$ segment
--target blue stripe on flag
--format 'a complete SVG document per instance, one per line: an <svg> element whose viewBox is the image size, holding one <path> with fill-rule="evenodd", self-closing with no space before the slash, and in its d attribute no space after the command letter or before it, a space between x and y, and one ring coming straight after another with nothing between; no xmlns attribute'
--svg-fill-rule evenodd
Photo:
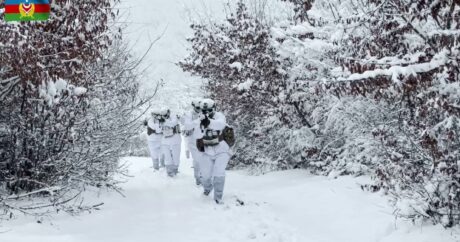
<svg viewBox="0 0 460 242"><path fill-rule="evenodd" d="M18 5L22 3L26 3L41 4L49 4L49 0L27 0L29 1L23 0L5 0L5 5Z"/></svg>

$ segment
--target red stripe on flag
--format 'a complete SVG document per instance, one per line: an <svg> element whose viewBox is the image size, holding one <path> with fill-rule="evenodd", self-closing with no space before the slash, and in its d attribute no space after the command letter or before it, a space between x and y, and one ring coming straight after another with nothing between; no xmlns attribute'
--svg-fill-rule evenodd
<svg viewBox="0 0 460 242"><path fill-rule="evenodd" d="M48 4L35 4L35 13L49 13L50 11L50 5ZM5 14L16 14L20 13L19 9L19 5L6 5L5 8Z"/></svg>
<svg viewBox="0 0 460 242"><path fill-rule="evenodd" d="M5 8L5 14L10 14L19 13L19 5L6 5Z"/></svg>

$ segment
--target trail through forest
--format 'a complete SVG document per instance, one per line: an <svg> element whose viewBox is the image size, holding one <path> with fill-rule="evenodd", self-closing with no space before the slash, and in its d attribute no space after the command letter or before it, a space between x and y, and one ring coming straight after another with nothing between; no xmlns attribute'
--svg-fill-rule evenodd
<svg viewBox="0 0 460 242"><path fill-rule="evenodd" d="M30 218L17 219L0 228L0 242L99 242L103 241L118 242L145 242L149 241L164 242L228 242L232 241L285 242L369 242L373 241L390 242L411 242L458 241L459 237L445 233L441 227L423 226L411 226L406 222L395 219L385 197L378 194L371 194L361 191L359 184L367 181L350 177L344 177L336 179L312 176L304 171L277 172L261 176L250 176L242 172L229 171L224 201L225 205L216 205L211 198L202 196L201 189L194 184L190 161L183 159L181 171L178 177L173 179L167 178L164 172L154 173L149 158L126 158L132 177L123 185L125 198L115 193L102 194L91 199L96 203L101 200L105 203L102 210L74 217L62 213L52 220L46 218L40 223ZM244 201L243 205L238 199Z"/></svg>

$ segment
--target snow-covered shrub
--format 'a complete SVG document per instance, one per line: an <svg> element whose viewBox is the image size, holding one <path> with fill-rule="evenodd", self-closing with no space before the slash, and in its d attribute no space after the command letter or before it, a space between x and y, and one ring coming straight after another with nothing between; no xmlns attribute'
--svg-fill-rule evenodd
<svg viewBox="0 0 460 242"><path fill-rule="evenodd" d="M460 113L458 96L459 76L458 62L459 44L458 18L460 7L456 1L368 1L366 5L357 9L347 18L338 20L350 27L354 27L354 31L345 34L339 44L342 49L336 59L343 68L343 73L336 83L331 84L334 91L342 95L363 96L372 98L387 108L386 114L390 125L375 127L374 135L380 142L384 154L376 174L381 186L389 191L395 199L396 204L416 204L409 213L406 205L403 215L429 218L448 227L460 222L458 205L460 200L458 161L458 145L459 139L458 118Z"/></svg>
<svg viewBox="0 0 460 242"><path fill-rule="evenodd" d="M137 109L146 102L139 99L136 68L137 61L133 60L120 40L119 30L109 26L109 22L116 16L112 13L114 1L103 1L85 0L76 2L64 1L52 2L53 14L50 21L40 23L0 24L1 31L0 80L0 158L0 207L9 211L17 211L32 213L37 209L48 211L55 209L76 212L84 207L78 202L72 203L88 186L118 189L113 175L118 172L119 166L118 162L125 144L139 126Z"/></svg>
<svg viewBox="0 0 460 242"><path fill-rule="evenodd" d="M284 79L284 75L280 70L275 51L270 44L270 31L269 27L250 14L245 4L240 0L235 10L223 23L205 24L193 24L194 36L188 40L191 44L191 54L179 64L184 70L208 79L206 88L210 96L216 100L221 110L227 114L230 124L234 126L237 133L238 140L235 147L236 153L233 162L249 164L263 159L267 146L263 144L270 139L270 130L265 130L260 124L269 117L273 117L276 106L276 97L279 87ZM257 147L263 149L258 151Z"/></svg>
<svg viewBox="0 0 460 242"><path fill-rule="evenodd" d="M24 88L28 81L35 86L41 85L43 81L50 79L55 80L62 79L67 80L78 86L84 82L90 82L86 72L80 70L88 63L101 56L103 50L110 46L115 34L117 38L121 37L114 31L109 35L110 21L115 17L114 4L119 0L85 0L77 1L64 0L62 1L52 1L51 8L51 16L49 21L13 24L4 22L0 23L0 43L2 43L0 59L1 67L6 72L2 72L2 80L12 79L10 83L19 80ZM12 90L10 89L2 89L2 91ZM7 83L2 81L2 86Z"/></svg>
<svg viewBox="0 0 460 242"><path fill-rule="evenodd" d="M458 78L459 3L455 1L353 1L317 1L292 1L301 21L293 26L275 28L274 35L284 41L276 46L285 58L293 63L292 68L286 71L291 83L299 87L296 92L289 92L304 104L298 106L309 122L308 126L313 126L318 136L306 152L306 167L321 173L353 173L370 172L375 175L379 186L387 190L395 199L395 204L406 204L400 215L429 218L448 227L459 223L459 195L458 148L458 119L459 115ZM293 44L286 45L288 39L294 39ZM331 94L339 98L336 102ZM324 62L324 71L320 71ZM304 34L295 35L296 31Z"/></svg>
<svg viewBox="0 0 460 242"><path fill-rule="evenodd" d="M282 1L289 2L293 4L294 8L295 16L295 20L299 20L301 22L308 21L310 20L308 16L309 11L312 7L313 4L315 0L280 0Z"/></svg>
<svg viewBox="0 0 460 242"><path fill-rule="evenodd" d="M147 134L143 132L133 135L129 140L129 141L124 148L125 152L126 152L127 156L134 157L134 156L141 157L149 157L150 153L147 144L146 146L147 138Z"/></svg>
<svg viewBox="0 0 460 242"><path fill-rule="evenodd" d="M373 188L386 190L394 198L399 214L413 218L426 218L449 227L460 223L459 138L460 95L458 62L460 31L460 7L458 1L378 0L357 1L353 0L285 0L291 4L296 18L278 22L268 28L262 24L263 32L253 27L257 21L249 15L234 22L227 20L225 24L194 25L195 35L191 40L192 50L190 57L182 63L183 69L208 79L210 83L209 94L221 102L223 111L227 109L239 132L235 163L250 165L257 164L274 168L306 168L321 174L372 174L378 184ZM264 42L254 42L252 36L265 36L261 40L269 39L269 45ZM276 75L268 75L265 67L275 71ZM241 1L236 16L244 10ZM254 43L265 43L257 48Z"/></svg>

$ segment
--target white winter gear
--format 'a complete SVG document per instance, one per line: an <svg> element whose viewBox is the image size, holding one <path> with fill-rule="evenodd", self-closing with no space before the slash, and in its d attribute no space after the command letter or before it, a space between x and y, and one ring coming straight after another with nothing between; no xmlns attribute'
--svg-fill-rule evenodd
<svg viewBox="0 0 460 242"><path fill-rule="evenodd" d="M202 153L200 152L195 148L193 149L191 149L191 153L193 161L194 175L197 185L201 184L202 182L202 178L201 165L203 157Z"/></svg>
<svg viewBox="0 0 460 242"><path fill-rule="evenodd" d="M153 111L151 113L152 117L157 120L163 119L161 118L165 116L168 115L169 111L169 109L165 108L155 108L157 109L153 109Z"/></svg>
<svg viewBox="0 0 460 242"><path fill-rule="evenodd" d="M187 113L183 116L182 123L184 129L183 133L186 133L185 138L187 151L189 152L193 161L194 174L197 184L201 184L201 176L200 165L202 157L202 153L197 150L196 143L197 138L201 137L201 130L199 126L200 121L199 116L196 112L192 111Z"/></svg>
<svg viewBox="0 0 460 242"><path fill-rule="evenodd" d="M200 104L201 110L202 113L207 115L211 115L212 116L216 111L216 106L214 101L210 99L203 99Z"/></svg>
<svg viewBox="0 0 460 242"><path fill-rule="evenodd" d="M158 108L154 109L153 109L151 113L152 117L158 116L161 115L162 110Z"/></svg>
<svg viewBox="0 0 460 242"><path fill-rule="evenodd" d="M200 103L201 105L201 100L200 100L196 99L198 100L193 100L191 104L195 112L196 113L200 113L201 111L201 110Z"/></svg>
<svg viewBox="0 0 460 242"><path fill-rule="evenodd" d="M185 130L182 132L185 137L188 137L193 135L194 131L193 129L189 130Z"/></svg>
<svg viewBox="0 0 460 242"><path fill-rule="evenodd" d="M165 127L164 129L163 127L163 133L164 137L170 137L174 135L174 129L169 127Z"/></svg>
<svg viewBox="0 0 460 242"><path fill-rule="evenodd" d="M170 114L170 110L166 108L162 108L160 109L158 114L162 116L166 116L166 115Z"/></svg>
<svg viewBox="0 0 460 242"><path fill-rule="evenodd" d="M221 133L227 126L225 117L222 113L218 112L217 112L212 116L214 117L209 119L209 124L207 128L201 127L202 130L201 137L198 137L204 140L206 132L208 134L210 129L213 134L217 131ZM227 143L221 139L217 145L210 146L210 145L205 146L204 152L210 156L214 156L221 153L230 153L230 149Z"/></svg>
<svg viewBox="0 0 460 242"><path fill-rule="evenodd" d="M202 175L202 182L205 192L214 190L214 199L222 200L225 182L225 171L228 163L230 159L230 155L227 153L222 153L215 156L204 155L202 162L200 167Z"/></svg>
<svg viewBox="0 0 460 242"><path fill-rule="evenodd" d="M162 137L162 125L156 120L152 118L148 120L147 125L148 131L149 129L152 131L151 134L148 135L148 139L151 140L157 141L161 141Z"/></svg>
<svg viewBox="0 0 460 242"><path fill-rule="evenodd" d="M157 170L161 167L164 167L165 165L164 155L162 155L161 144L161 139L160 141L152 140L148 140L148 146L149 150L152 160L154 169Z"/></svg>
<svg viewBox="0 0 460 242"><path fill-rule="evenodd" d="M171 116L162 123L162 131L163 133L161 149L163 154L164 154L166 167L168 176L176 176L180 162L181 144L181 137L179 132L174 132L175 129L178 129L178 121L175 116Z"/></svg>
<svg viewBox="0 0 460 242"><path fill-rule="evenodd" d="M225 171L231 156L230 153L230 148L226 142L218 138L218 143L211 145L204 145L204 149L202 161L200 168L202 175L202 182L205 191L210 191L214 189L214 199L220 201L222 200L225 181ZM209 124L207 128L202 127L202 132L201 137L204 143L207 135L212 137L216 135L221 138L220 133L224 130L227 125L225 116L219 112L215 112L212 118L209 118ZM211 140L215 140L215 138Z"/></svg>
<svg viewBox="0 0 460 242"><path fill-rule="evenodd" d="M211 130L209 129L204 132L203 140L203 144L206 146L213 146L218 145L220 141L219 139L220 135L220 131L216 130Z"/></svg>
<svg viewBox="0 0 460 242"><path fill-rule="evenodd" d="M180 132L180 130L179 125L177 125L173 127L163 126L162 133L163 131L163 136L166 137L171 137L176 134L179 134Z"/></svg>
<svg viewBox="0 0 460 242"><path fill-rule="evenodd" d="M162 159L161 150L162 133L162 129L160 123L156 120L152 118L150 119L149 119L147 123L148 135L148 146L152 160L154 169L158 170L160 166L160 165L164 166L164 159Z"/></svg>
<svg viewBox="0 0 460 242"><path fill-rule="evenodd" d="M180 158L181 144L178 144L174 145L162 145L162 152L165 156L165 161L166 171L168 175L168 176L173 177L177 175L179 166L180 164Z"/></svg>
<svg viewBox="0 0 460 242"><path fill-rule="evenodd" d="M222 177L214 177L213 181L214 191L214 198L218 204L219 203L222 201L224 189L225 181L225 176L220 176Z"/></svg>
<svg viewBox="0 0 460 242"><path fill-rule="evenodd" d="M161 115L165 120L170 118L171 114L170 116L170 110L168 109L162 109Z"/></svg>
<svg viewBox="0 0 460 242"><path fill-rule="evenodd" d="M170 117L170 110L166 108L157 108L159 109L154 109L151 114L153 118L161 122L163 122Z"/></svg>

